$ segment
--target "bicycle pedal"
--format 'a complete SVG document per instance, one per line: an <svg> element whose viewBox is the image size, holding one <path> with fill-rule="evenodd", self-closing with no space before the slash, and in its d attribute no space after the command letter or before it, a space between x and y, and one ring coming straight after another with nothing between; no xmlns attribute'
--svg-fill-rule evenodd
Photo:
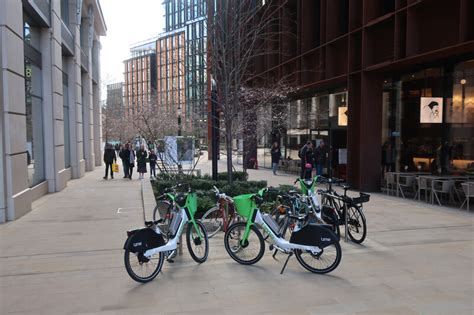
<svg viewBox="0 0 474 315"><path fill-rule="evenodd" d="M272 245L271 243L269 246L269 251L273 251L274 247L273 243Z"/></svg>
<svg viewBox="0 0 474 315"><path fill-rule="evenodd" d="M174 263L174 260L172 259L168 259L166 260L170 263Z"/></svg>

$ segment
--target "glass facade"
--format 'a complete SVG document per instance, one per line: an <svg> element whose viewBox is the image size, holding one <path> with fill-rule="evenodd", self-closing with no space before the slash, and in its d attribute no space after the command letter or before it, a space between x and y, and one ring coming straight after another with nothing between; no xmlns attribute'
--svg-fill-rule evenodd
<svg viewBox="0 0 474 315"><path fill-rule="evenodd" d="M258 115L258 117L274 117L271 125L266 124L263 119L258 125L261 130L256 132L259 138L258 157L259 164L264 167L271 167L270 146L276 141L281 145L283 162L289 164L287 171L299 172L299 160L298 153L300 148L309 140L314 140L318 145L321 140L331 149L331 156L325 166L326 173L331 169L333 174L344 178L346 159L339 160L339 156L345 156L347 151L347 92L343 90L332 93L325 92L301 98L282 105L272 105L272 112L265 115Z"/></svg>
<svg viewBox="0 0 474 315"><path fill-rule="evenodd" d="M175 111L180 107L183 111L186 120L189 114L183 110L186 108L185 89L185 36L184 31L176 34L161 38L157 40L156 57L157 55L157 85L158 105L170 111Z"/></svg>
<svg viewBox="0 0 474 315"><path fill-rule="evenodd" d="M174 32L179 30L183 30L185 35L185 56L184 61L185 77L185 102L182 103L182 107L185 118L185 124L191 127L195 136L202 138L206 138L207 126L207 79L206 75L207 61L207 8L205 0L164 0L166 25L165 26L166 32ZM160 72L158 72L158 78L160 81ZM157 51L161 48L157 46Z"/></svg>
<svg viewBox="0 0 474 315"><path fill-rule="evenodd" d="M449 64L442 67L423 69L417 72L408 73L386 81L383 100L382 159L382 165L385 171L421 171L434 173L453 174L462 173L474 169L474 59L454 64Z"/></svg>
<svg viewBox="0 0 474 315"><path fill-rule="evenodd" d="M26 122L26 147L28 175L28 182L30 187L34 186L43 181L45 177L44 144L43 123L42 81L41 56L39 41L40 29L32 27L27 17L25 17L24 30L25 60L25 88Z"/></svg>

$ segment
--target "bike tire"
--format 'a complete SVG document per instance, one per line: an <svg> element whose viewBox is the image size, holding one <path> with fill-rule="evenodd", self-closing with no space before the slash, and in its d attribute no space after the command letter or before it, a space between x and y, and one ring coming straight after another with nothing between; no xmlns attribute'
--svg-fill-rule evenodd
<svg viewBox="0 0 474 315"><path fill-rule="evenodd" d="M350 238L354 243L361 244L365 240L367 232L366 220L363 212L358 206L354 205L347 209L349 215L348 218L348 233Z"/></svg>
<svg viewBox="0 0 474 315"><path fill-rule="evenodd" d="M202 216L201 221L203 224L205 228L209 238L211 238L215 235L221 230L223 229L224 220L222 217L222 213L220 208L216 206L215 206L210 209L206 211L206 213Z"/></svg>
<svg viewBox="0 0 474 315"><path fill-rule="evenodd" d="M230 257L240 264L246 265L250 265L255 263L259 261L263 256L265 248L263 237L260 231L253 225L252 225L250 229L250 233L254 232L255 236L249 235L249 243L245 246L241 246L241 237L245 229L247 222L238 222L231 225L226 232L224 238L224 242L225 248ZM248 248L250 244L252 241L252 245L257 242L258 249L255 256L249 259L243 259L238 256L237 253L244 249ZM238 244L229 244L230 241L237 243Z"/></svg>
<svg viewBox="0 0 474 315"><path fill-rule="evenodd" d="M150 268L151 273L147 276L143 276L138 274L134 270L132 264L138 263L140 267L146 264L150 263L151 267L151 261L144 263L140 263L138 255L130 252L128 244L130 241L130 237L125 246L124 260L125 268L129 276L134 280L140 283L146 283L151 281L158 275L162 268L164 260L164 254L161 252L158 253L158 259L155 268ZM148 265L145 265L145 269L149 270L148 269Z"/></svg>
<svg viewBox="0 0 474 315"><path fill-rule="evenodd" d="M201 222L196 220L196 224L200 230L204 240L200 240L197 233L192 235L193 231L196 227L190 222L188 225L186 234L186 238L188 250L193 260L199 263L202 263L206 261L208 257L209 249L208 235L204 226ZM197 251L191 247L193 244L197 246L205 245L201 257Z"/></svg>
<svg viewBox="0 0 474 315"><path fill-rule="evenodd" d="M327 247L324 250L323 248L323 252L320 256L316 257L311 253L306 253L308 252L303 253L301 250L295 250L295 255L299 263L306 269L311 272L318 274L323 274L328 273L332 271L337 268L341 260L342 256L342 250L340 245L339 242L335 242L331 245L334 245L336 253L336 256L334 262L327 267L325 268L317 268L312 266L307 263L303 257L304 253L309 255L314 259L319 260L321 260L322 255L324 255L324 251Z"/></svg>

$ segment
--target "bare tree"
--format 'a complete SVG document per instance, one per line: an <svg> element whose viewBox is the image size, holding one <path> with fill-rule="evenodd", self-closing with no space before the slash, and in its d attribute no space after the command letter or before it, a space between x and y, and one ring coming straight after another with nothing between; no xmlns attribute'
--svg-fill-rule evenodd
<svg viewBox="0 0 474 315"><path fill-rule="evenodd" d="M193 154L191 163L189 168L183 169L181 161L183 160L185 155L192 154L187 150L182 150L182 145L190 149L189 141L193 141L193 138L189 137L188 140L181 138L178 139L177 147L178 155L170 154L170 150L164 150L165 146L170 144L164 142L165 136L172 136L177 134L179 126L177 113L170 110L170 106L163 106L163 104L158 104L156 97L151 97L150 104L136 108L128 114L127 121L127 125L132 125L136 135L144 138L147 144L151 144L156 147L156 152L158 159L157 167L161 173L174 174L191 174L194 170L200 158L199 148L197 148L197 159ZM188 136L185 131L184 136Z"/></svg>
<svg viewBox="0 0 474 315"><path fill-rule="evenodd" d="M254 116L256 104L264 104L265 95L258 101L241 102L242 98L253 97L258 90L248 90L251 85L249 81L255 74L253 70L255 64L264 56L276 52L273 43L277 41L280 30L278 12L283 8L285 1L279 4L269 3L262 5L261 1L243 0L209 0L208 4L210 17L208 29L209 47L209 64L211 76L215 79L217 87L217 103L223 115L223 124L226 145L228 182L232 183L232 145L234 137L235 125L243 111L253 111Z"/></svg>

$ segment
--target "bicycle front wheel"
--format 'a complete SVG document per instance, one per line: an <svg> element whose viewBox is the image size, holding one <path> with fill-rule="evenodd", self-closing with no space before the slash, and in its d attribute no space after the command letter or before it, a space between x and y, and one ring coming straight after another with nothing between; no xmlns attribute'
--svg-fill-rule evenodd
<svg viewBox="0 0 474 315"><path fill-rule="evenodd" d="M219 232L222 228L224 223L224 220L222 216L222 211L219 207L215 206L207 211L202 217L201 220L208 234L209 239Z"/></svg>
<svg viewBox="0 0 474 315"><path fill-rule="evenodd" d="M242 240L247 222L238 222L231 225L228 229L224 237L224 245L230 257L240 264L249 265L256 263L263 257L264 251L264 242L263 237L259 230L253 225L251 227L248 239L244 242Z"/></svg>
<svg viewBox="0 0 474 315"><path fill-rule="evenodd" d="M128 249L127 245L124 255L124 262L126 270L130 277L134 280L141 283L145 283L150 281L154 279L158 274L161 270L163 265L164 257L163 253L161 252L157 255L152 257L149 259L142 254L144 253L133 253Z"/></svg>
<svg viewBox="0 0 474 315"><path fill-rule="evenodd" d="M354 242L358 244L362 243L366 237L367 230L365 217L361 209L357 206L351 206L348 210L348 232L350 239Z"/></svg>
<svg viewBox="0 0 474 315"><path fill-rule="evenodd" d="M201 263L205 262L207 260L209 249L208 238L206 230L204 226L200 221L196 221L196 225L199 230L199 234L194 224L188 223L187 233L186 234L187 246L191 256L196 262ZM200 233L201 237L199 237Z"/></svg>
<svg viewBox="0 0 474 315"><path fill-rule="evenodd" d="M299 263L306 269L314 273L320 274L324 274L333 271L339 264L341 260L342 255L342 251L339 242L336 242L322 249L320 253L314 254L309 251L296 250L295 255Z"/></svg>

